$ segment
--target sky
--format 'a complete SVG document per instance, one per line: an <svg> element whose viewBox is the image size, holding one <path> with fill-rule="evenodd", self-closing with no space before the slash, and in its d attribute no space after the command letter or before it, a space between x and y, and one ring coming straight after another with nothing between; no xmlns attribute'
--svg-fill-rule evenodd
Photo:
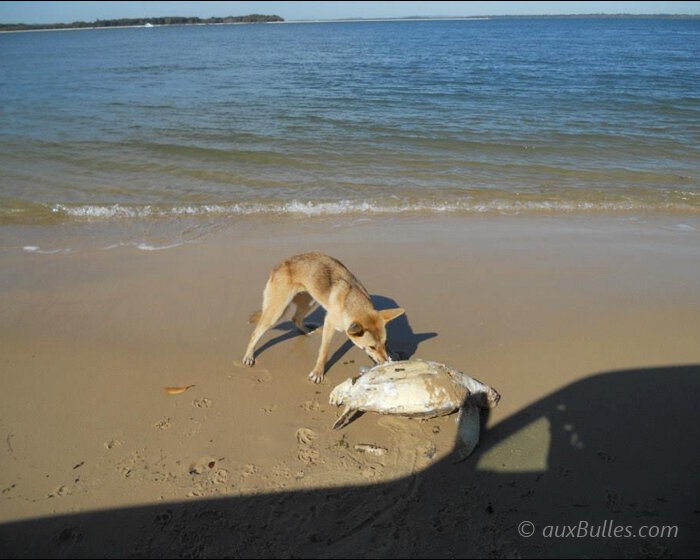
<svg viewBox="0 0 700 560"><path fill-rule="evenodd" d="M399 17L416 16L540 15L545 14L600 13L624 13L647 14L651 13L686 14L700 14L700 2L658 1L641 2L599 1L506 1L500 2L470 1L376 1L372 2L352 1L325 2L311 1L203 1L199 2L187 1L141 1L78 1L48 2L26 1L22 2L4 1L0 3L0 23L57 23L106 19L169 16L195 16L203 18L256 13L281 15L285 20Z"/></svg>

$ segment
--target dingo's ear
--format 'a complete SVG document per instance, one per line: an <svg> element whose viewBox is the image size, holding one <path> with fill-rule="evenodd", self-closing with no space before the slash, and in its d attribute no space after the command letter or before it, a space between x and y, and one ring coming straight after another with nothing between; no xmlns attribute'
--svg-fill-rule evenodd
<svg viewBox="0 0 700 560"><path fill-rule="evenodd" d="M382 319L387 323L396 318L404 314L405 312L403 308L395 308L393 309L382 310L378 312Z"/></svg>
<svg viewBox="0 0 700 560"><path fill-rule="evenodd" d="M348 328L346 332L350 336L362 336L364 333L364 329L362 325L357 322L353 322Z"/></svg>

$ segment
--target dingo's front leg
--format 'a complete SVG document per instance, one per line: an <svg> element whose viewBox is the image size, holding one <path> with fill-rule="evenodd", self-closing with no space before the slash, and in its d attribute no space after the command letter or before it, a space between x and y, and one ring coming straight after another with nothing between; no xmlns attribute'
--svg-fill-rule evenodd
<svg viewBox="0 0 700 560"><path fill-rule="evenodd" d="M325 370L325 366L328 356L329 347L334 333L334 329L329 318L329 314L327 314L324 321L321 344L316 364L313 370L309 373L308 377L315 383L321 383L324 377Z"/></svg>

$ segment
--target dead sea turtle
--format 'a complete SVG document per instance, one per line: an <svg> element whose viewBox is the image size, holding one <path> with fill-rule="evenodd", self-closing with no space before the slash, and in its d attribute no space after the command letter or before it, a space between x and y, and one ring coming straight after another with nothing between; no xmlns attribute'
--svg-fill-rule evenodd
<svg viewBox="0 0 700 560"><path fill-rule="evenodd" d="M414 417L431 418L449 414L459 409L459 436L467 447L466 455L470 454L478 443L480 427L479 409L494 408L500 399L499 393L492 388L461 372L440 363L418 359L380 364L370 369L362 368L360 377L348 379L334 388L329 399L331 405L345 405L345 409L333 426L336 430L347 425L356 412L363 411Z"/></svg>

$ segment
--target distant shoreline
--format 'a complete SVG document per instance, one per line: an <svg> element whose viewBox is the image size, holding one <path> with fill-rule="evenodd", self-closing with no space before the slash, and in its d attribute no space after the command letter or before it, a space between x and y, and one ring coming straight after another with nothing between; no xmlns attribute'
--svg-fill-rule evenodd
<svg viewBox="0 0 700 560"><path fill-rule="evenodd" d="M253 14L239 16L232 16L207 18L174 16L143 18L122 18L102 20L98 19L93 22L77 21L66 23L33 24L19 23L0 23L0 32L44 31L90 29L119 28L130 28L141 27L145 28L180 25L213 25L236 24L273 23L284 22L283 18L277 15Z"/></svg>
<svg viewBox="0 0 700 560"><path fill-rule="evenodd" d="M202 23L180 24L152 25L153 26L139 25L109 26L81 27L68 27L46 28L31 29L11 30L0 30L0 34L21 33L25 33L29 32L34 33L38 32L73 31L103 30L118 29L145 29L171 27L185 27L208 26L243 25L255 25L254 23L244 22L238 22L234 23ZM266 22L275 24L284 23L293 23L291 22Z"/></svg>
<svg viewBox="0 0 700 560"><path fill-rule="evenodd" d="M414 16L395 18L347 18L315 20L316 19L292 20L285 20L284 23L305 23L312 22L316 23L347 22L403 21L422 21L445 20L483 20L506 19L700 19L700 14L696 15L692 14L666 14L662 13L654 14L632 14L623 13L619 14L568 14L520 15L494 15L472 16Z"/></svg>
<svg viewBox="0 0 700 560"><path fill-rule="evenodd" d="M313 19L291 20L285 20L278 16L264 16L271 19L255 21L211 21L205 20L193 22L155 24L151 23L123 25L86 25L70 27L66 24L35 24L7 24L0 24L0 34L7 33L37 32L46 31L71 31L109 29L149 28L166 27L201 26L244 25L261 23L284 24L335 23L405 22L418 21L466 21L516 19L700 19L700 15L686 14L571 14L551 15L515 15L420 17L382 18ZM22 26L27 25L27 28L17 29L2 29L2 26ZM153 19L169 19L167 18L149 18ZM215 19L227 19L225 18L211 18ZM116 20L104 20L107 22Z"/></svg>

